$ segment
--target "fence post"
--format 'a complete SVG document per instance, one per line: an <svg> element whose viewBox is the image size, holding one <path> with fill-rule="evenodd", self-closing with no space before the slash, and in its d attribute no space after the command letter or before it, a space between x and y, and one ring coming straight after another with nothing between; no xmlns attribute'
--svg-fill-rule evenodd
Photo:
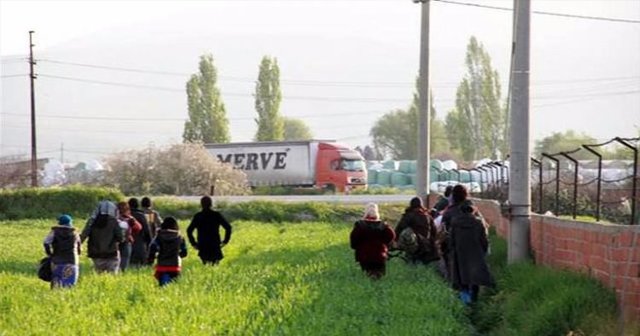
<svg viewBox="0 0 640 336"><path fill-rule="evenodd" d="M573 202L573 218L575 221L577 214L577 199L578 177L578 167L579 169L578 161L570 156L568 155L574 153L580 150L580 148L577 148L579 149L569 152L564 152L558 153L574 163L575 166L574 171L574 181Z"/></svg>
<svg viewBox="0 0 640 336"><path fill-rule="evenodd" d="M632 185L632 189L631 218L630 222L633 226L635 219L636 214L637 196L637 191L638 169L638 149L634 147L628 143L623 139L616 137L615 140L632 150L634 152L633 175ZM639 222L635 224L640 224Z"/></svg>
<svg viewBox="0 0 640 336"><path fill-rule="evenodd" d="M600 215L601 193L601 187L602 165L602 155L590 147L590 145L582 145L582 147L598 157L598 169L597 182L597 186L596 213L596 220L600 222Z"/></svg>
<svg viewBox="0 0 640 336"><path fill-rule="evenodd" d="M531 160L538 165L539 169L539 191L538 189L539 195L539 201L538 199L539 207L538 205L539 213L542 214L543 212L543 184L542 177L543 179L542 170L542 162L532 157Z"/></svg>
<svg viewBox="0 0 640 336"><path fill-rule="evenodd" d="M560 172L559 159L556 158L546 153L541 153L541 162L543 157L545 157L555 162L556 166L556 175L555 202L555 216L559 216L559 189L560 175L559 177Z"/></svg>

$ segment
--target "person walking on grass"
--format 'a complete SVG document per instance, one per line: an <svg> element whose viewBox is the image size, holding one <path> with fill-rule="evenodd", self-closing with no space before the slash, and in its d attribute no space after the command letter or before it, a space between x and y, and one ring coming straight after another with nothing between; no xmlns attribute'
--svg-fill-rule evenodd
<svg viewBox="0 0 640 336"><path fill-rule="evenodd" d="M366 208L362 219L356 222L350 236L350 247L355 250L355 258L365 273L373 279L378 279L385 275L386 271L386 262L388 258L388 247L395 238L395 234L392 228L380 219L378 207L375 203L369 203Z"/></svg>
<svg viewBox="0 0 640 336"><path fill-rule="evenodd" d="M489 248L488 233L488 226L478 211L467 198L467 189L461 185L456 185L452 190L453 205L447 209L443 219L443 223L447 233L446 242L446 256L448 262L449 278L453 288L460 291L460 296L465 305L477 301L480 286L494 287L495 283L485 259Z"/></svg>
<svg viewBox="0 0 640 336"><path fill-rule="evenodd" d="M195 215L187 229L187 233L189 241L193 248L199 251L198 254L204 264L214 265L224 258L222 251L222 247L228 243L231 237L232 227L222 214L212 209L212 199L208 196L203 196L200 201L202 210ZM221 242L219 229L221 225L225 232L224 238ZM194 230L197 231L197 239L193 234Z"/></svg>
<svg viewBox="0 0 640 336"><path fill-rule="evenodd" d="M152 237L154 237L160 229L161 224L163 221L158 211L152 208L152 200L148 197L143 197L141 200L141 205L143 213L144 213L151 232Z"/></svg>
<svg viewBox="0 0 640 336"><path fill-rule="evenodd" d="M405 211L395 229L396 241L396 245L407 254L409 261L413 263L421 263L426 264L439 259L439 255L436 246L437 231L434 223L426 208L424 208L421 198L415 197L411 199L409 207L405 209Z"/></svg>
<svg viewBox="0 0 640 336"><path fill-rule="evenodd" d="M140 267L145 265L147 261L149 245L153 237L144 213L139 207L139 202L137 198L129 198L128 203L131 212L131 216L135 218L142 226L142 230L133 235L132 254L131 252L130 265L133 267Z"/></svg>
<svg viewBox="0 0 640 336"><path fill-rule="evenodd" d="M109 201L101 201L96 209L88 221L80 236L82 242L88 239L88 255L93 261L96 271L100 273L104 272L117 273L120 267L120 263L119 244L124 241L124 236L117 220L117 209L115 204Z"/></svg>
<svg viewBox="0 0 640 336"><path fill-rule="evenodd" d="M68 215L63 215L58 218L58 225L51 228L51 230L43 241L45 252L51 259L51 267L52 273L51 288L73 287L77 282L79 277L79 255L81 252L81 240L72 224L72 218Z"/></svg>
<svg viewBox="0 0 640 336"><path fill-rule="evenodd" d="M125 240L119 245L120 259L120 270L124 271L128 268L132 252L132 246L134 242L134 235L137 235L142 229L142 225L133 217L132 217L128 203L123 201L117 204L118 210L118 221L119 225L122 230Z"/></svg>
<svg viewBox="0 0 640 336"><path fill-rule="evenodd" d="M179 227L175 218L171 217L167 217L163 221L157 234L150 244L149 258L148 263L152 265L157 256L157 264L155 267L155 277L158 281L161 287L173 281L180 276L181 270L181 259L187 257L187 249L184 238L179 233Z"/></svg>

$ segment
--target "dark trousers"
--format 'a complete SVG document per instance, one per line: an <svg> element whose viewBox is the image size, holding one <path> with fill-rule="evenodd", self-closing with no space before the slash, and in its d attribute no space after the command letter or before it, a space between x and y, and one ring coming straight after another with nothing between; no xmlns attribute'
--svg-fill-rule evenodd
<svg viewBox="0 0 640 336"><path fill-rule="evenodd" d="M180 276L180 272L156 272L155 276L158 280L160 286L164 286L168 284L173 281Z"/></svg>
<svg viewBox="0 0 640 336"><path fill-rule="evenodd" d="M384 262L368 262L370 263L361 262L360 265L362 269L367 275L373 279L378 279L385 275L386 271L386 263Z"/></svg>

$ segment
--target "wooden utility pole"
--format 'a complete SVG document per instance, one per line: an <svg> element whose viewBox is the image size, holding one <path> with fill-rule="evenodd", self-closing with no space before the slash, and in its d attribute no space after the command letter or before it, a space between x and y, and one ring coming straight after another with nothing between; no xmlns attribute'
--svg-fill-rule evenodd
<svg viewBox="0 0 640 336"><path fill-rule="evenodd" d="M31 113L31 187L38 187L37 170L37 154L36 131L35 104L35 89L34 82L36 78L34 72L34 68L35 62L33 56L33 48L34 46L32 38L34 31L29 31L30 57L29 56L30 72L30 91Z"/></svg>

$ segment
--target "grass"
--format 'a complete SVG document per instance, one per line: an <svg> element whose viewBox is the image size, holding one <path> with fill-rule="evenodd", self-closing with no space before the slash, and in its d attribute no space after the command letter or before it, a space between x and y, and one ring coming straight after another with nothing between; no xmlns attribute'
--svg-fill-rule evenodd
<svg viewBox="0 0 640 336"><path fill-rule="evenodd" d="M182 279L166 288L158 288L150 268L129 271L118 276L94 274L87 256L82 256L80 282L71 290L52 290L35 275L36 263L43 255L41 242L52 223L40 220L0 222L0 232L4 248L0 250L0 335L49 335L53 334L206 335L470 335L470 327L464 309L452 291L429 269L423 267L413 268L394 258L388 264L387 276L379 281L371 281L363 275L355 263L347 240L352 225L321 222L309 223L261 223L250 221L235 222L231 243L225 249L226 258L216 267L204 267L191 248L185 261ZM183 230L187 223L181 222Z"/></svg>
<svg viewBox="0 0 640 336"><path fill-rule="evenodd" d="M576 335L618 335L615 298L613 292L605 288L595 280L579 274L536 266L527 262L507 265L507 242L493 234L491 238L492 252L488 259L491 268L498 282L498 288L496 292L487 291L482 294L477 307L471 314L471 318L479 332L488 335L504 336L511 335L567 335L572 332ZM631 329L622 333L626 335L635 335Z"/></svg>

